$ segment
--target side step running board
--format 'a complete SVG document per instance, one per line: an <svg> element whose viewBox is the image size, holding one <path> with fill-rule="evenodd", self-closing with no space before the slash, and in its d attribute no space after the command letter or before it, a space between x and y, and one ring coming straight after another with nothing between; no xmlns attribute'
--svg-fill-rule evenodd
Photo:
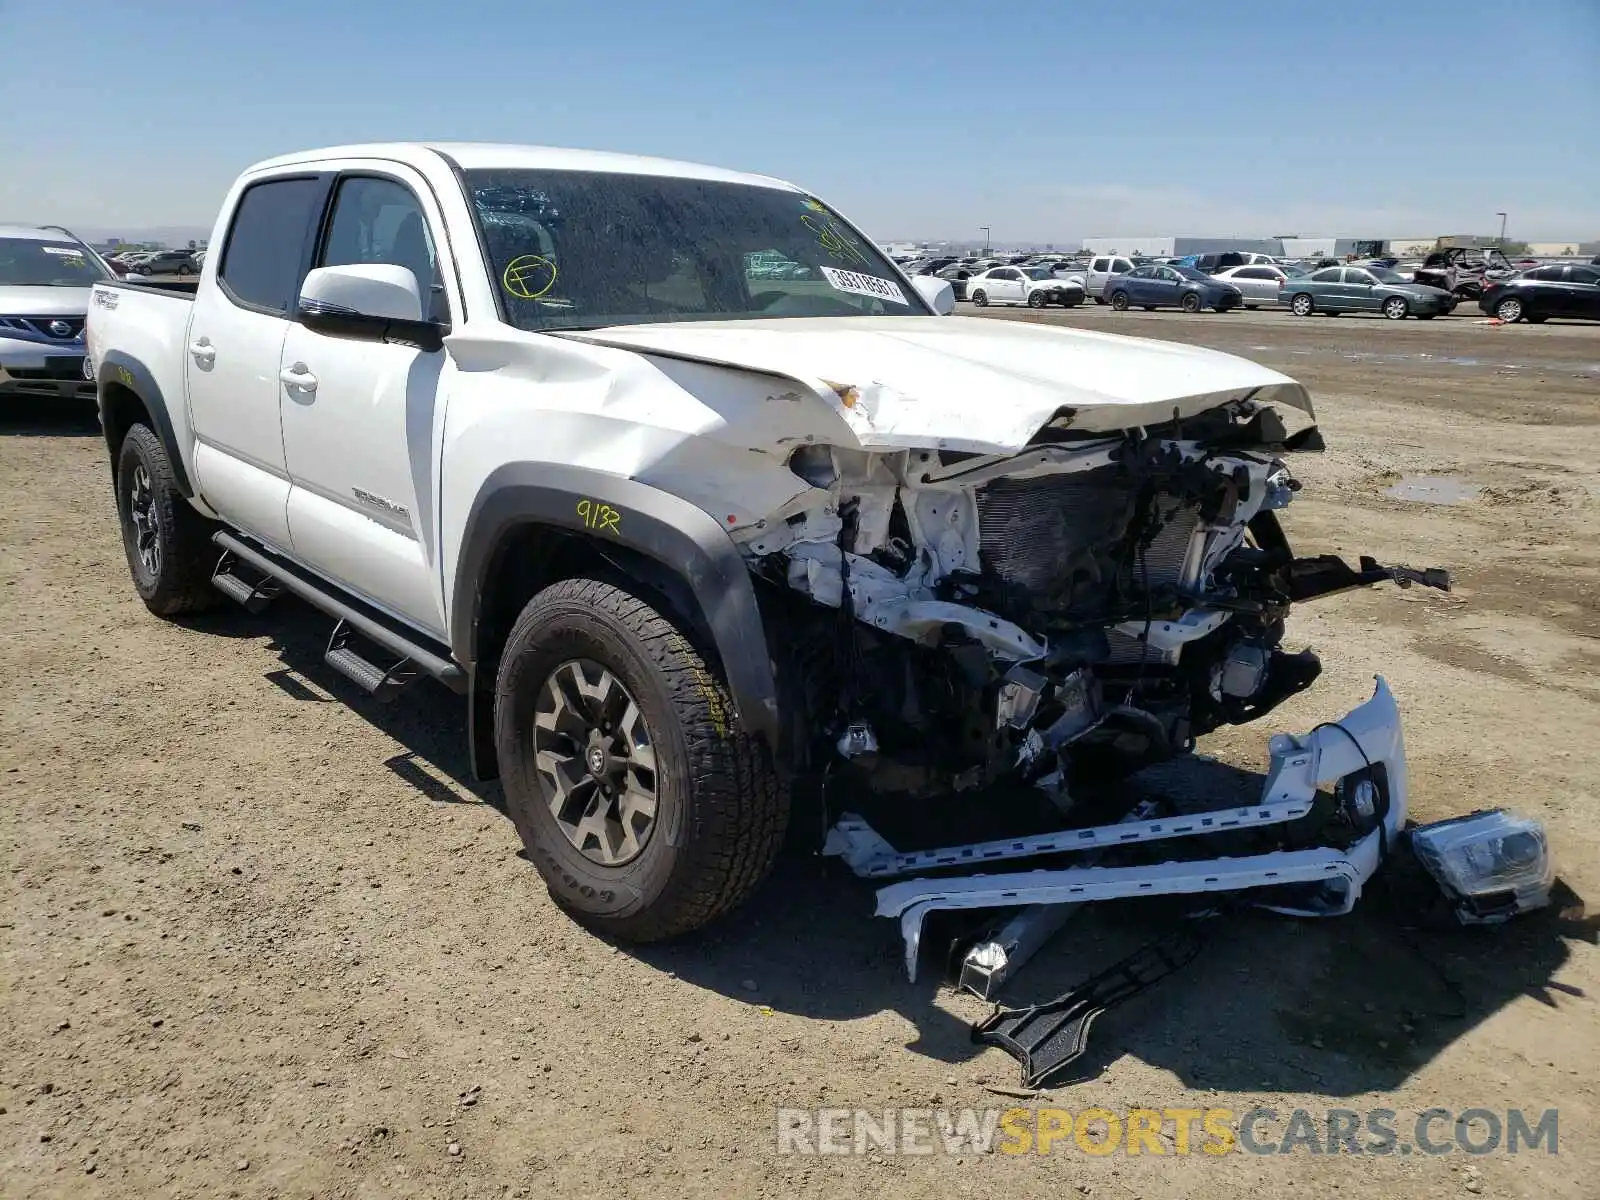
<svg viewBox="0 0 1600 1200"><path fill-rule="evenodd" d="M211 581L215 587L252 613L261 613L281 592L279 585L271 576L263 575L253 583L239 574L241 565L231 550L224 550L213 572Z"/></svg>
<svg viewBox="0 0 1600 1200"><path fill-rule="evenodd" d="M324 656L327 664L382 702L388 702L419 674L408 657L385 669L370 661L351 645L352 633L347 621L340 619L336 624Z"/></svg>
<svg viewBox="0 0 1600 1200"><path fill-rule="evenodd" d="M411 636L333 593L327 586L279 559L225 531L213 535L214 543L278 585L331 616L338 622L324 658L331 666L376 695L383 689L385 699L419 672L431 676L458 693L467 690L467 675L458 665L415 641ZM400 664L386 671L365 659L347 644L352 631L399 658ZM217 583L223 592L238 598L228 585ZM239 588L249 590L250 584L238 579Z"/></svg>

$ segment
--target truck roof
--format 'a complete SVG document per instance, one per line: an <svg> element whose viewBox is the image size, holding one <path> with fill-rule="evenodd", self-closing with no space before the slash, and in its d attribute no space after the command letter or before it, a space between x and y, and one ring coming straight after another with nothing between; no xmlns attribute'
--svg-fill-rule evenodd
<svg viewBox="0 0 1600 1200"><path fill-rule="evenodd" d="M337 146L301 151L268 159L250 166L246 174L340 158L384 158L422 167L434 155L445 155L465 169L484 168L569 170L685 178L747 184L800 192L795 185L780 179L701 164L611 152L513 144L461 142L392 142Z"/></svg>

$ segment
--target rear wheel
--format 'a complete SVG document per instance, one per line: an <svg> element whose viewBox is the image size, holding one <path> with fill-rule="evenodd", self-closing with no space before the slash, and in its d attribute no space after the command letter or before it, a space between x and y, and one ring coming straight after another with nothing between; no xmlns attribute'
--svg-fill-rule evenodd
<svg viewBox="0 0 1600 1200"><path fill-rule="evenodd" d="M1404 320L1409 313L1409 305L1403 297L1396 296L1386 299L1382 306L1383 315L1390 320Z"/></svg>
<svg viewBox="0 0 1600 1200"><path fill-rule="evenodd" d="M1303 292L1292 297L1290 307L1292 312L1298 316L1309 316L1316 310L1312 296Z"/></svg>
<svg viewBox="0 0 1600 1200"><path fill-rule="evenodd" d="M1203 307L1202 298L1198 293L1190 292L1182 296L1181 307L1185 313L1199 313Z"/></svg>
<svg viewBox="0 0 1600 1200"><path fill-rule="evenodd" d="M1110 303L1113 308L1118 311L1126 311L1129 306L1129 299L1125 291L1115 291L1110 298Z"/></svg>
<svg viewBox="0 0 1600 1200"><path fill-rule="evenodd" d="M1495 310L1496 317L1507 323L1513 323L1524 318L1524 308L1522 300L1518 297L1510 296L1502 298L1496 305Z"/></svg>
<svg viewBox="0 0 1600 1200"><path fill-rule="evenodd" d="M174 469L161 439L146 425L136 424L126 433L119 453L116 477L116 499L126 557L136 590L150 612L163 616L173 616L214 606L221 598L209 581L219 553L210 540L213 527L189 503L178 486Z"/></svg>
<svg viewBox="0 0 1600 1200"><path fill-rule="evenodd" d="M741 726L716 669L669 619L643 600L607 582L577 579L554 584L528 602L506 642L496 683L495 736L509 815L556 902L587 927L628 941L656 941L695 929L740 903L765 877L782 841L787 815L786 795L762 745Z"/></svg>
<svg viewBox="0 0 1600 1200"><path fill-rule="evenodd" d="M981 289L972 293L972 301L976 306L981 307L987 306L988 300L986 293Z"/></svg>

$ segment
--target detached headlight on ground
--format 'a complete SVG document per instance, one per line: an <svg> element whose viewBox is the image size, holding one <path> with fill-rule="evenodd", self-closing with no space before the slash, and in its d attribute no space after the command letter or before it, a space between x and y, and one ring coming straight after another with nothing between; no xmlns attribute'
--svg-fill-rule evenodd
<svg viewBox="0 0 1600 1200"><path fill-rule="evenodd" d="M1412 844L1421 863L1454 903L1458 918L1467 925L1496 923L1547 904L1554 876L1546 835L1540 823L1500 810L1492 810L1416 828L1411 833Z"/></svg>

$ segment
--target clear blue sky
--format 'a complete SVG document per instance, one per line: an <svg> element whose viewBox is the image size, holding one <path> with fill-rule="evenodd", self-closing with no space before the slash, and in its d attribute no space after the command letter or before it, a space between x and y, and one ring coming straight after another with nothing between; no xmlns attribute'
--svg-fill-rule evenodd
<svg viewBox="0 0 1600 1200"><path fill-rule="evenodd" d="M1600 0L1232 0L1004 0L998 3L882 0L639 0L422 2L418 0L74 0L62 5L0 0L0 218L62 221L104 233L210 223L226 183L249 162L294 149L349 141L424 138L518 141L660 154L775 174L801 182L839 206L877 237L974 237L988 223L998 244L1103 234L1267 235L1290 232L1385 236L1494 230L1497 210L1509 211L1512 238L1600 238Z"/></svg>

